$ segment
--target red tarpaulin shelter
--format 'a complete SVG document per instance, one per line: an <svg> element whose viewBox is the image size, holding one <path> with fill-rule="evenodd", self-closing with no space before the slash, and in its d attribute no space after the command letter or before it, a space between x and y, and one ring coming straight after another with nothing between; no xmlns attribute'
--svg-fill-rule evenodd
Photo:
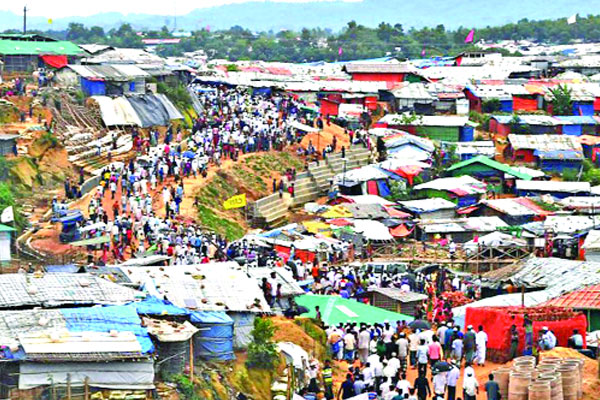
<svg viewBox="0 0 600 400"><path fill-rule="evenodd" d="M519 355L523 354L525 342L525 330L523 324L525 313L527 313L532 321L533 329L533 342L537 340L539 331L545 326L554 333L557 339L557 346L567 347L569 337L573 335L573 330L577 329L582 333L586 332L587 326L586 315L555 307L468 307L466 310L465 325L472 325L476 330L481 324L488 335L488 345L489 357L491 361L504 363L508 360L511 343L510 327L514 324L519 332Z"/></svg>

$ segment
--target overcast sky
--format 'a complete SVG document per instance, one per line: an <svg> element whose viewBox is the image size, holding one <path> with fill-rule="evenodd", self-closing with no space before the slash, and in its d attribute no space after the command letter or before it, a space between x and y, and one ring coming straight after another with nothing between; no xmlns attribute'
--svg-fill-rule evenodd
<svg viewBox="0 0 600 400"><path fill-rule="evenodd" d="M241 3L251 1L303 2L330 1L334 0L99 0L95 1L75 0L0 0L0 10L8 10L21 15L25 3L30 10L29 14L33 16L41 16L49 18L57 18L71 16L87 16L103 12L139 13L163 15L186 14L195 9L233 3ZM360 0L342 0L355 2Z"/></svg>

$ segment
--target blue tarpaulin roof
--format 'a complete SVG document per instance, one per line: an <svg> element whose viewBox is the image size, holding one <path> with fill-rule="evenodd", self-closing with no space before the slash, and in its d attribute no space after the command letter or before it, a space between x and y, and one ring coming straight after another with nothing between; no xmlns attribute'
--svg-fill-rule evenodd
<svg viewBox="0 0 600 400"><path fill-rule="evenodd" d="M67 329L72 332L103 332L107 333L112 330L133 332L141 346L143 355L154 351L154 346L146 329L142 326L142 322L134 306L108 306L106 307L78 308L74 309L61 309L60 311L66 321Z"/></svg>
<svg viewBox="0 0 600 400"><path fill-rule="evenodd" d="M233 324L233 319L228 316L225 312L217 311L197 311L192 313L190 319L192 323L209 324Z"/></svg>
<svg viewBox="0 0 600 400"><path fill-rule="evenodd" d="M178 307L167 301L159 299L153 296L147 296L143 301L130 303L136 310L138 314L147 315L189 315L191 312L183 308Z"/></svg>
<svg viewBox="0 0 600 400"><path fill-rule="evenodd" d="M45 267L46 271L49 273L77 273L79 269L79 267L73 264L67 264L65 265L49 265Z"/></svg>

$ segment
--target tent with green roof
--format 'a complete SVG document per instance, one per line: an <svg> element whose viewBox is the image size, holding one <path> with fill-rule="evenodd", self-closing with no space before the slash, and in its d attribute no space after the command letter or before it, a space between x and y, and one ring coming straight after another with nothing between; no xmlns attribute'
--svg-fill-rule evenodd
<svg viewBox="0 0 600 400"><path fill-rule="evenodd" d="M505 173L521 180L533 180L532 176L502 163L496 161L485 156L480 155L457 163L447 168L447 172L452 176L457 176L468 175L479 179L483 179L491 177L496 177L503 178Z"/></svg>
<svg viewBox="0 0 600 400"><path fill-rule="evenodd" d="M391 322L400 321L410 322L415 319L413 317L364 304L355 300L345 299L339 296L319 295L308 294L297 297L295 300L298 305L308 308L309 312L302 316L307 316L312 318L316 317L315 307L319 305L323 321L327 325L337 325L341 323L351 322L371 324L378 323L382 323L386 320Z"/></svg>

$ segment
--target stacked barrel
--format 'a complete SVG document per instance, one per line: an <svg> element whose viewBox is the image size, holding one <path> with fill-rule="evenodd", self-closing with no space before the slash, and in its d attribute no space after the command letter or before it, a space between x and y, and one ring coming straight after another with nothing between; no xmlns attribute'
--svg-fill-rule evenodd
<svg viewBox="0 0 600 400"><path fill-rule="evenodd" d="M583 359L573 358L543 357L537 366L535 357L529 356L514 358L512 367L502 367L493 371L494 377L500 388L501 398L511 400L579 400L583 397L582 382L584 363Z"/></svg>

